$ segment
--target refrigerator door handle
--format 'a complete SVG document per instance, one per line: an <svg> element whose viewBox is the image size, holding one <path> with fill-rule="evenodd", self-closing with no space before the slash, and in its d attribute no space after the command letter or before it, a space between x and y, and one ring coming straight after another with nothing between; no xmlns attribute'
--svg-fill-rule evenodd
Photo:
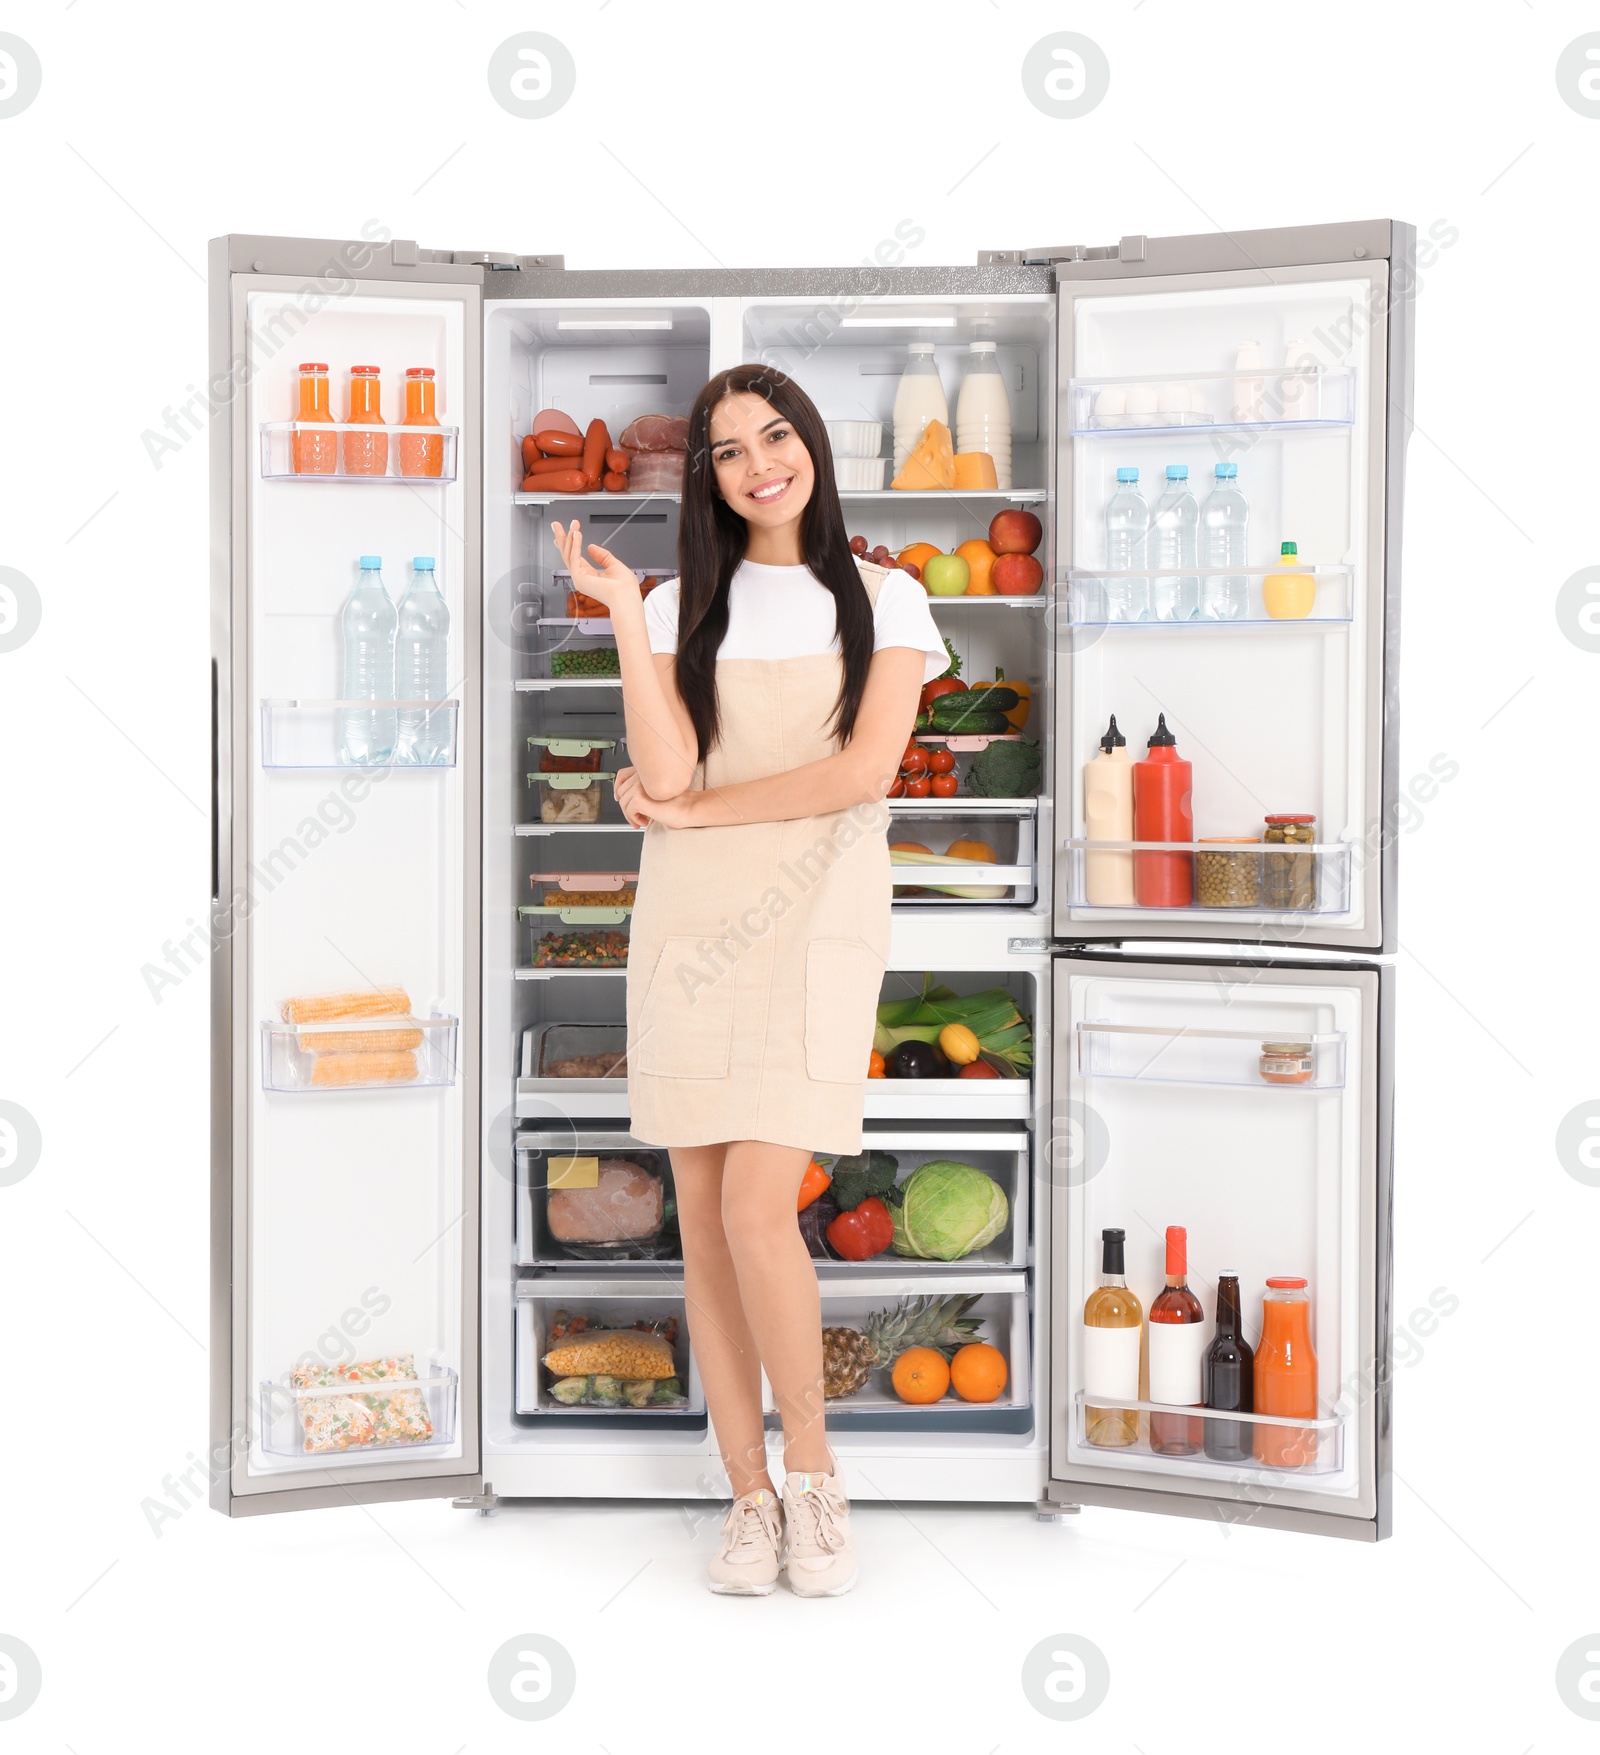
<svg viewBox="0 0 1600 1755"><path fill-rule="evenodd" d="M211 870L210 895L214 903L220 900L220 812L219 789L219 673L217 660L212 658L210 668L211 748L210 753L210 834Z"/></svg>

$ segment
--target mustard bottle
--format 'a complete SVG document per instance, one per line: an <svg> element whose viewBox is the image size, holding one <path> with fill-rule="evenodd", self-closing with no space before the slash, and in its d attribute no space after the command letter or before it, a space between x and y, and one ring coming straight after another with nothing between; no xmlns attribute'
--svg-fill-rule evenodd
<svg viewBox="0 0 1600 1755"><path fill-rule="evenodd" d="M1303 619L1309 615L1314 604L1316 581L1314 574L1303 569L1297 555L1297 543L1285 540L1281 545L1280 570L1266 575L1262 587L1263 606L1268 617L1275 619Z"/></svg>

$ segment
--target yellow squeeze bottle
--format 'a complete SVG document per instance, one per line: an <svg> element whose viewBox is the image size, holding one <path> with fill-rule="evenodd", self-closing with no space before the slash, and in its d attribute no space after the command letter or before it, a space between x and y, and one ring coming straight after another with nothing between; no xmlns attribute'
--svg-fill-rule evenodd
<svg viewBox="0 0 1600 1755"><path fill-rule="evenodd" d="M1302 569L1295 541L1286 541L1281 544L1280 570L1264 577L1262 588L1263 606L1268 617L1275 619L1303 619L1309 615L1314 604L1316 581L1314 574Z"/></svg>

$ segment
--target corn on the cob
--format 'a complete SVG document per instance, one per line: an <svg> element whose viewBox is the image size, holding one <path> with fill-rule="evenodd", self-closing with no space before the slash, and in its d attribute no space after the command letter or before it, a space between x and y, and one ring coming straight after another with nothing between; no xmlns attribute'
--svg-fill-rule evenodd
<svg viewBox="0 0 1600 1755"><path fill-rule="evenodd" d="M417 1076L416 1056L412 1051L371 1053L339 1053L319 1055L314 1058L310 1081L312 1086L330 1087L357 1084L410 1081Z"/></svg>
<svg viewBox="0 0 1600 1755"><path fill-rule="evenodd" d="M418 1028L356 1030L312 1030L298 1037L298 1047L315 1055L336 1054L367 1054L413 1050L420 1046L423 1040L423 1031Z"/></svg>
<svg viewBox="0 0 1600 1755"><path fill-rule="evenodd" d="M283 1003L282 1016L285 1022L300 1024L351 1018L409 1016L412 1003L405 989L397 987L291 998Z"/></svg>

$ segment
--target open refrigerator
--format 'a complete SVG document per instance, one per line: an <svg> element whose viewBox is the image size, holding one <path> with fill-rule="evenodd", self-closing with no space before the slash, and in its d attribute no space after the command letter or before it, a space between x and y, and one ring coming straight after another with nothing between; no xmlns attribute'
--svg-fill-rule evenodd
<svg viewBox="0 0 1600 1755"><path fill-rule="evenodd" d="M625 756L618 679L603 672L607 627L568 601L548 521L573 516L644 575L673 572L679 497L601 492L564 500L525 491L520 440L543 407L621 429L640 414L681 414L713 371L756 358L792 373L829 419L888 421L907 341L928 340L951 392L973 339L994 340L1011 408L1012 487L985 491L843 491L846 525L873 544L954 547L1015 506L1043 521L1039 593L930 599L968 677L1025 679L1043 776L1031 797L974 797L964 781L983 739L955 740L957 794L893 800L890 837L935 848L978 837L995 853L986 895L956 898L927 888L943 868L899 868L885 998L914 993L928 974L961 992L1004 986L1034 1025L1030 1077L870 1081L865 1143L910 1167L956 1156L998 1181L1008 1200L1002 1233L959 1261L818 1262L824 1324L856 1325L905 1296L965 1294L1009 1371L998 1400L903 1403L882 1373L828 1409L831 1438L858 1499L1015 1501L1056 1517L1091 1503L1377 1539L1389 1523L1390 1174L1400 513L1411 365L1411 228L1385 221L984 254L976 267L573 272L558 258L424 250L407 241L222 237L211 246L213 600L213 1504L232 1514L436 1495L485 1510L499 1498L724 1497L727 1489L687 1340L681 1261L672 1245L618 1254L570 1248L555 1236L548 1203L576 1163L621 1158L669 1181L665 1154L629 1137L626 1078L595 1073L623 1044L625 941L639 836L622 821L605 778ZM1088 1444L1081 1310L1096 1281L1102 1227L1126 1228L1129 1285L1149 1309L1166 1225L1183 1223L1209 1334L1217 1272L1239 1272L1252 1334L1268 1274L1308 1277L1319 1401L1295 1469L1154 1453L1146 1437L1118 1452ZM1193 481L1234 460L1251 509L1241 613L1227 620L1114 620L1105 513L1120 467L1188 464ZM450 616L448 700L420 704L445 731L432 763L349 767L340 759L339 616L363 553L384 556L394 597L410 556L430 555ZM1197 883L1187 906L1105 905L1094 862L1152 848L1089 841L1082 775L1113 712L1139 754L1161 712L1192 763L1196 835L1232 837L1222 891ZM296 473L295 376L302 360L435 372L438 442L408 474L400 426L379 474ZM539 1361L570 1312L604 1326L669 1325L679 1393L662 1405L570 1406ZM283 1016L291 996L395 986L406 993L404 1082L319 1083L319 1023ZM1272 617L1262 595L1282 538L1295 540L1317 583L1309 616ZM1238 851L1274 812L1315 816L1315 839ZM1303 1044L1307 1073L1286 1084L1261 1076L1263 1043Z"/></svg>

